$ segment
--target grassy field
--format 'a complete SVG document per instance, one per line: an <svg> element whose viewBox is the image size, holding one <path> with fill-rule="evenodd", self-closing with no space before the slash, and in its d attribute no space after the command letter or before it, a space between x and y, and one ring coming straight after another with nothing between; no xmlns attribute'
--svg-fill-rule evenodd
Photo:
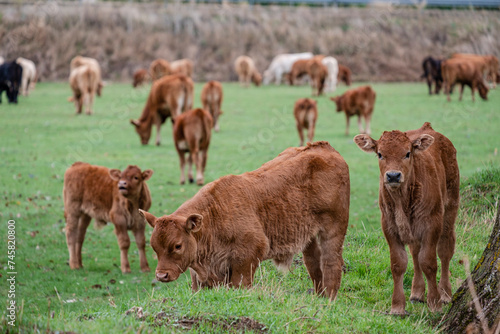
<svg viewBox="0 0 500 334"><path fill-rule="evenodd" d="M15 258L17 315L16 328L8 326L5 306L0 313L0 329L15 332L69 331L83 333L181 332L186 330L202 333L227 331L349 333L427 333L435 331L442 314L430 314L424 304L406 304L410 315L403 319L386 315L390 309L392 286L388 248L379 226L377 158L357 148L351 139L356 134L356 119L351 120L350 136L345 136L345 117L334 112L334 104L325 97L318 98L319 114L315 140L328 140L343 156L350 167L351 187L350 227L346 236L344 257L347 268L336 302L330 303L307 292L312 286L300 256L296 257L290 273L282 274L267 260L257 271L255 285L251 290L231 290L220 288L192 293L187 274L170 284L153 283L154 273L140 273L137 249L133 243L129 252L132 274L121 274L118 244L111 223L99 231L90 226L83 249L84 270L74 271L69 270L65 236L62 197L63 176L67 167L78 160L123 170L129 163L155 170L149 184L153 200L151 212L158 216L172 212L200 189L195 185L179 185L178 159L173 146L169 123L162 129L162 146L142 146L129 120L140 115L149 87L133 90L129 84L108 84L95 104L93 116L75 116L73 104L66 102L70 92L67 83L38 83L31 97L20 97L19 105L2 104L0 108L0 192L1 239L7 240L7 220L15 220L17 249ZM458 102L456 94L450 104L442 95L428 97L425 84L373 84L377 97L372 126L373 137L377 139L384 130L417 128L429 120L435 129L449 137L457 149L462 182L465 190L471 176L500 165L497 149L500 145L500 90L492 91L488 101L471 102L470 91L466 90L463 103ZM288 147L298 145L292 110L295 99L310 96L310 87L266 87L243 89L234 83L224 84L225 96L220 132L213 134L205 178L207 183L227 174L237 174L256 169ZM458 260L467 255L473 264L483 250L492 226L493 202L479 215L474 216L474 207L468 206L468 215L461 209L457 223L457 249L451 265L453 289L457 288L466 275ZM2 279L0 291L1 305L7 305L7 245L5 241L0 258ZM409 297L413 268L410 262L404 283L405 293ZM156 267L153 250L147 245L147 255L152 270ZM199 106L200 85L195 86L195 106ZM134 307L143 308L127 315L126 311ZM337 92L342 93L347 87L341 86ZM152 233L147 227L147 240Z"/></svg>

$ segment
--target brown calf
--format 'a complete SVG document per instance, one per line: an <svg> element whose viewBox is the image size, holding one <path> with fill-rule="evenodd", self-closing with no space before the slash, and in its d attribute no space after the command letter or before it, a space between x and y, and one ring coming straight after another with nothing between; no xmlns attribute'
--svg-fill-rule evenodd
<svg viewBox="0 0 500 334"><path fill-rule="evenodd" d="M303 98L296 101L294 107L294 114L296 122L296 126L299 134L300 141L299 146L303 146L304 142L303 129L307 129L308 133L307 137L309 142L313 142L316 121L318 113L317 112L317 101L307 98Z"/></svg>
<svg viewBox="0 0 500 334"><path fill-rule="evenodd" d="M190 78L180 75L171 75L160 79L154 82L151 88L146 104L140 117L138 120L129 120L135 126L136 132L139 134L142 145L147 145L151 136L152 127L155 123L157 131L156 145L160 145L160 130L161 126L169 116L174 123L176 117L182 113L192 108L194 84Z"/></svg>
<svg viewBox="0 0 500 334"><path fill-rule="evenodd" d="M251 80L257 87L261 85L262 80L262 76L258 71L254 62L253 59L247 56L239 56L235 61L234 65L236 73L238 74L239 81L241 86L248 87L250 82Z"/></svg>
<svg viewBox="0 0 500 334"><path fill-rule="evenodd" d="M289 81L290 85L294 85L295 81L308 74L308 67L310 59L300 59L296 61L295 61L292 66L291 71L289 74Z"/></svg>
<svg viewBox="0 0 500 334"><path fill-rule="evenodd" d="M144 84L148 79L148 71L145 69L140 69L136 71L133 76L133 87L135 88Z"/></svg>
<svg viewBox="0 0 500 334"><path fill-rule="evenodd" d="M170 65L170 64L167 60L161 59L155 59L151 64L149 69L149 73L153 81L157 80L163 77L171 74L172 72Z"/></svg>
<svg viewBox="0 0 500 334"><path fill-rule="evenodd" d="M149 190L145 182L154 174L151 170L142 171L136 166L129 166L122 172L117 169L109 169L105 167L91 165L86 163L76 162L65 172L63 189L64 211L66 222L66 236L70 259L69 264L71 269L77 269L82 267L82 259L81 252L87 228L93 217L99 227L109 222L113 223L120 248L121 268L123 273L131 272L128 256L130 241L128 234L128 229L133 231L139 252L141 271L150 271L145 253L145 223L138 210L141 209L148 210L152 204Z"/></svg>
<svg viewBox="0 0 500 334"><path fill-rule="evenodd" d="M300 148L289 148L257 170L239 175L229 175L207 184L191 199L183 204L172 214L158 218L147 212L141 211L147 221L154 229L151 238L151 245L158 256L156 276L159 281L166 282L174 281L190 267L193 290L203 287L226 285L233 287L250 287L259 264L263 261L271 259L280 267L289 269L295 253L303 252L304 261L317 294L334 300L340 287L342 272L342 255L344 239L348 225L350 188L348 167L341 155L326 142L316 142Z"/></svg>
<svg viewBox="0 0 500 334"><path fill-rule="evenodd" d="M337 112L345 111L346 119L346 135L348 135L350 121L350 117L357 115L358 117L358 128L360 133L365 133L369 135L371 133L370 126L371 119L373 112L376 96L376 94L370 86L364 86L348 90L343 95L329 98L336 103L336 108ZM365 121L365 130L363 130L361 119L362 116Z"/></svg>
<svg viewBox="0 0 500 334"><path fill-rule="evenodd" d="M86 114L91 115L92 113L92 108L94 101L94 97L99 88L99 76L94 67L86 65L82 65L73 69L70 74L69 79L70 86L73 92L73 96L70 100L74 102L76 109L76 114L81 114L83 106L85 106Z"/></svg>
<svg viewBox="0 0 500 334"><path fill-rule="evenodd" d="M352 85L351 84L351 70L346 66L339 64L338 65L339 69L338 76L338 82L342 81L348 86Z"/></svg>
<svg viewBox="0 0 500 334"><path fill-rule="evenodd" d="M499 62L498 58L492 55L483 55L460 53L456 53L452 55L452 58L465 58L469 59L474 60L478 63L479 70L483 76L483 78L490 79L492 84L493 88L496 88L496 83L497 79L496 77L499 70Z"/></svg>
<svg viewBox="0 0 500 334"><path fill-rule="evenodd" d="M441 311L442 302L450 302L452 294L450 280L449 265L455 249L455 235L454 226L459 204L459 172L456 156L456 151L451 141L441 134L434 131L429 123L425 123L420 129L404 132L396 131L384 132L379 140L375 140L366 135L358 135L353 139L364 152L374 152L378 155L380 172L379 202L382 228L390 250L390 258L394 287L392 299L391 314L405 314L405 298L403 286L403 279L408 260L405 245L409 245L414 265L414 272L410 300L423 302L425 297L425 284L422 274L424 272L428 286L427 304L431 311ZM438 268L436 254L441 258L441 278L438 287L436 277Z"/></svg>
<svg viewBox="0 0 500 334"><path fill-rule="evenodd" d="M180 159L180 167L181 171L180 184L185 184L185 153L189 153L188 162L188 176L190 184L194 182L192 174L192 164L195 164L197 172L196 180L198 185L204 185L204 172L207 160L213 122L211 115L207 110L198 108L180 115L175 122L173 132L175 146Z"/></svg>
<svg viewBox="0 0 500 334"><path fill-rule="evenodd" d="M96 59L87 57L77 56L71 60L70 65L70 73L76 68L80 66L86 65L90 67L96 74L97 76L98 84L96 92L99 97L101 96L103 86L101 70L100 66Z"/></svg>
<svg viewBox="0 0 500 334"><path fill-rule="evenodd" d="M316 56L308 61L308 73L311 79L311 86L313 89L313 95L319 96L323 94L324 87L325 85L325 81L328 75L328 70L326 66L322 62L323 56Z"/></svg>
<svg viewBox="0 0 500 334"><path fill-rule="evenodd" d="M482 73L484 64L483 62L467 58L453 58L442 62L441 68L445 89L447 96L447 101L451 102L450 95L451 88L456 83L461 84L459 100L460 102L462 99L464 86L466 85L471 88L472 96L472 100L475 101L475 89L477 88L482 99L487 100L488 88L484 82Z"/></svg>
<svg viewBox="0 0 500 334"><path fill-rule="evenodd" d="M208 81L203 87L201 93L201 101L204 109L208 111L211 115L213 119L214 128L217 133L220 129L219 124L219 117L222 113L221 106L223 98L223 91L221 83L217 81Z"/></svg>

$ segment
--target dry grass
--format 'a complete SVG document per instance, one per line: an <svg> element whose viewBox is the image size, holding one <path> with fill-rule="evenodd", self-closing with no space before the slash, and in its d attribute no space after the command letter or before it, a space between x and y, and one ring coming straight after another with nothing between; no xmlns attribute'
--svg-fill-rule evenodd
<svg viewBox="0 0 500 334"><path fill-rule="evenodd" d="M59 3L55 1L28 5L0 5L0 54L8 59L21 56L34 60L37 64L43 80L64 80L68 77L70 59L78 54L94 57L102 64L104 78L115 80L130 80L134 69L148 66L151 61L159 57L168 59L191 58L195 64L195 80L236 80L232 62L238 55L247 54L255 59L259 70L265 69L276 54L307 51L336 56L340 62L352 68L355 80L386 81L417 81L421 73L421 61L426 55L446 56L454 52L470 52L500 55L500 48L498 11L443 10L424 10L392 7L362 8L248 6L244 5L134 4L101 3L97 4Z"/></svg>

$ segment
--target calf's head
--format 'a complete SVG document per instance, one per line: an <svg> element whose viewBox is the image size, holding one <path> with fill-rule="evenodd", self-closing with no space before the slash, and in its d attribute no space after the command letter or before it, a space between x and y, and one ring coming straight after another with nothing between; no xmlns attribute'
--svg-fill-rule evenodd
<svg viewBox="0 0 500 334"><path fill-rule="evenodd" d="M136 131L140 138L142 146L143 145L147 145L150 139L151 135L151 126L150 126L145 122L141 122L138 120L132 120L131 118L130 123L134 126Z"/></svg>
<svg viewBox="0 0 500 334"><path fill-rule="evenodd" d="M341 112L342 110L342 96L337 96L335 97L330 97L330 100L336 103L336 110L337 112Z"/></svg>
<svg viewBox="0 0 500 334"><path fill-rule="evenodd" d="M377 154L379 161L380 177L387 190L397 189L407 181L411 175L413 168L414 155L417 155L428 149L434 143L434 137L424 133L414 140L410 140L406 134L400 131L395 130L390 132L385 131L378 141L365 134L355 136L354 139L359 148L366 152L373 152Z"/></svg>
<svg viewBox="0 0 500 334"><path fill-rule="evenodd" d="M252 76L251 81L252 79L252 81L257 87L261 85L262 81L262 77L259 73L256 73L252 74Z"/></svg>
<svg viewBox="0 0 500 334"><path fill-rule="evenodd" d="M163 282L169 282L174 281L191 266L196 263L197 242L193 234L201 230L203 217L198 214L192 214L186 217L175 215L164 216L158 218L151 214L143 210L139 210L144 219L153 227L153 232L151 238L150 243L158 258L158 264L156 270L156 280Z"/></svg>
<svg viewBox="0 0 500 334"><path fill-rule="evenodd" d="M484 100L487 100L487 95L489 90L487 86L483 83L482 78L478 83L478 85L477 85L480 97Z"/></svg>
<svg viewBox="0 0 500 334"><path fill-rule="evenodd" d="M118 181L118 189L121 195L128 198L139 196L142 190L142 184L152 176L153 171L148 169L142 172L137 166L129 165L125 170L121 171L117 169L111 169L109 172L110 176L113 180Z"/></svg>

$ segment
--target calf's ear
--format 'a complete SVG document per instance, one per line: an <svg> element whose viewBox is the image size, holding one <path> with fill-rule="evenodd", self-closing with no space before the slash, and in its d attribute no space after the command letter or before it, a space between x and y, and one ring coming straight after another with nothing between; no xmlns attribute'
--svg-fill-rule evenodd
<svg viewBox="0 0 500 334"><path fill-rule="evenodd" d="M130 119L130 123L135 126L138 127L140 126L140 122L137 120Z"/></svg>
<svg viewBox="0 0 500 334"><path fill-rule="evenodd" d="M198 232L201 228L202 224L203 216L198 214L191 214L187 219L185 228L188 233L193 232Z"/></svg>
<svg viewBox="0 0 500 334"><path fill-rule="evenodd" d="M150 226L154 228L156 221L157 218L153 215L150 213L143 210L139 209L139 212L143 218L147 221Z"/></svg>
<svg viewBox="0 0 500 334"><path fill-rule="evenodd" d="M369 136L365 134L361 134L354 137L354 141L360 149L364 151L369 153L374 152L376 152L376 148L377 142Z"/></svg>
<svg viewBox="0 0 500 334"><path fill-rule="evenodd" d="M434 141L434 137L431 137L433 136L427 134L423 134L413 141L412 144L415 151L416 152L422 152L426 150L432 145Z"/></svg>
<svg viewBox="0 0 500 334"><path fill-rule="evenodd" d="M142 175L143 181L145 181L149 179L153 175L153 171L149 169L144 171L143 170Z"/></svg>
<svg viewBox="0 0 500 334"><path fill-rule="evenodd" d="M111 169L109 172L110 177L114 180L117 181L119 181L121 176L121 171L117 169Z"/></svg>

